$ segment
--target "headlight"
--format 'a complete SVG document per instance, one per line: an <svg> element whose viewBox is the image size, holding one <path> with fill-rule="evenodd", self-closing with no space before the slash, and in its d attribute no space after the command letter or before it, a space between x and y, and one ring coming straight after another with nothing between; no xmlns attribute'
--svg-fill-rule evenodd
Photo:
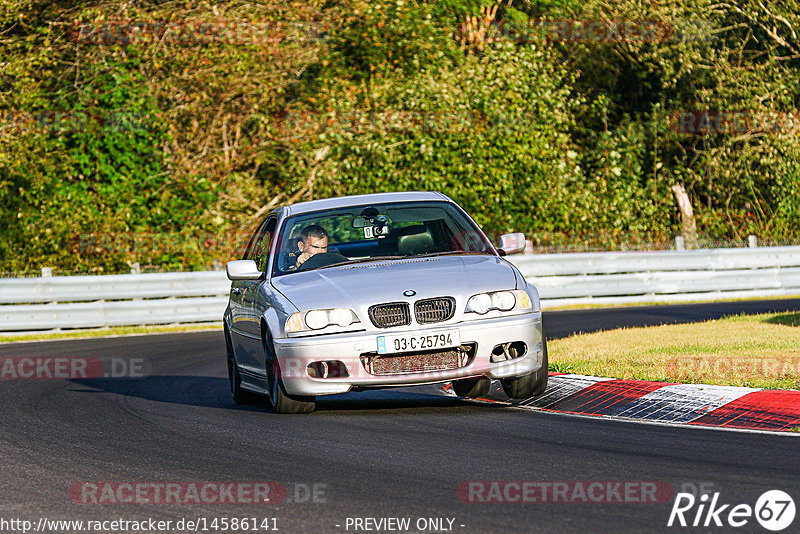
<svg viewBox="0 0 800 534"><path fill-rule="evenodd" d="M491 308L492 304L492 300L489 294L484 293L476 295L470 298L467 304L466 311L470 312L474 312L482 315L488 312Z"/></svg>
<svg viewBox="0 0 800 534"><path fill-rule="evenodd" d="M493 308L503 311L508 311L514 308L516 302L516 298L513 293L507 291L495 292L497 293L492 294L491 299Z"/></svg>
<svg viewBox="0 0 800 534"><path fill-rule="evenodd" d="M353 323L354 315L352 311L348 309L333 309L328 313L328 317L331 324L335 324L339 326L344 327L348 326Z"/></svg>
<svg viewBox="0 0 800 534"><path fill-rule="evenodd" d="M524 290L514 290L512 291L502 291L478 294L473 296L468 300L465 311L475 313L482 315L491 310L496 310L505 311L530 309L532 305L530 298Z"/></svg>
<svg viewBox="0 0 800 534"><path fill-rule="evenodd" d="M285 326L285 331L288 333L312 330L319 330L331 325L336 325L342 327L346 327L359 321L353 310L338 308L336 309L312 310L305 312L298 312L291 315L287 320Z"/></svg>
<svg viewBox="0 0 800 534"><path fill-rule="evenodd" d="M313 310L306 313L305 318L305 322L308 327L315 330L322 329L330 324L329 315L328 310Z"/></svg>

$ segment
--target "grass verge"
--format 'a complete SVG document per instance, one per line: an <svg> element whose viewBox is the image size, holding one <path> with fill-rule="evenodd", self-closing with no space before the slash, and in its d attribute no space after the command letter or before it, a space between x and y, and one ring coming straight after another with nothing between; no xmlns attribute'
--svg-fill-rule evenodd
<svg viewBox="0 0 800 534"><path fill-rule="evenodd" d="M548 343L552 371L627 379L787 389L800 389L800 312L755 315L741 315L700 323L622 329L586 334L580 334Z"/></svg>
<svg viewBox="0 0 800 534"><path fill-rule="evenodd" d="M71 330L50 332L37 332L17 334L0 335L0 344L23 341L40 341L66 339L76 339L131 335L144 335L158 333L174 333L211 330L221 330L222 322L218 323L187 324L175 325L159 325L129 326Z"/></svg>
<svg viewBox="0 0 800 534"><path fill-rule="evenodd" d="M639 302L608 303L590 304L579 304L547 306L547 302L545 301L544 311L558 311L581 310L616 308L646 307L661 306L675 306L697 304L708 304L757 301L770 300L792 300L800 298L800 294L794 294L792 295L779 295L767 297L760 296L756 297L730 298L716 298L712 300L704 300L700 299L680 301L661 301Z"/></svg>

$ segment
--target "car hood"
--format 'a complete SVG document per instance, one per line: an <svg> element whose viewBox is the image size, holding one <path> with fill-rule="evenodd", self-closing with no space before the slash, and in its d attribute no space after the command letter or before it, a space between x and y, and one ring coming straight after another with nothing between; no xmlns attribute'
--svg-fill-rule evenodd
<svg viewBox="0 0 800 534"><path fill-rule="evenodd" d="M272 285L294 304L298 310L320 309L346 307L356 310L380 303L404 301L412 302L421 298L444 296L453 296L458 301L464 301L472 295L482 292L515 288L516 280L512 267L505 261L496 256L478 255L418 258L414 259L361 263L289 274L272 279ZM403 292L409 290L416 292L410 297L403 296Z"/></svg>

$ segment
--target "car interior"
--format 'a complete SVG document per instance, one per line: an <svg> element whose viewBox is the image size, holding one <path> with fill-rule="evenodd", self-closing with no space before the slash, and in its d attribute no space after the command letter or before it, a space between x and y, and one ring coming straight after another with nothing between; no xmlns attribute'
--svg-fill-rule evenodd
<svg viewBox="0 0 800 534"><path fill-rule="evenodd" d="M434 253L473 250L480 245L480 238L454 224L443 210L440 218L433 208L415 209L411 208L389 209L383 214L374 208L370 207L363 210L360 215L352 213L332 216L311 218L296 222L290 231L291 237L282 243L277 265L279 273L286 273L295 270L293 263L296 259L299 236L303 228L313 224L321 226L329 232L328 252L314 255L296 270L308 270L343 262L380 257L404 257Z"/></svg>

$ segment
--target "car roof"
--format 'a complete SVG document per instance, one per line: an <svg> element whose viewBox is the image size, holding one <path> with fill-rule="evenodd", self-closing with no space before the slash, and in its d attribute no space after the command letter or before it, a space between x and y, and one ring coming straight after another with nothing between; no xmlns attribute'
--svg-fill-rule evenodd
<svg viewBox="0 0 800 534"><path fill-rule="evenodd" d="M391 202L424 201L440 201L453 202L450 198L439 192L432 192L416 191L414 192L397 192L357 195L315 200L297 203L284 207L284 215L287 216L323 210L342 208L353 206L359 206Z"/></svg>

